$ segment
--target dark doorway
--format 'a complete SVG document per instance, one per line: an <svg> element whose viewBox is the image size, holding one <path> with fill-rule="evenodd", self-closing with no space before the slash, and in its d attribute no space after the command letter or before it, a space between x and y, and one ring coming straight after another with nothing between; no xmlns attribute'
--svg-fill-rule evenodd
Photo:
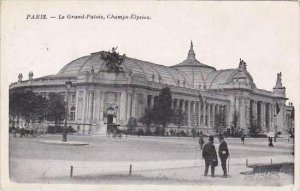
<svg viewBox="0 0 300 191"><path fill-rule="evenodd" d="M113 124L113 115L107 115L107 124Z"/></svg>

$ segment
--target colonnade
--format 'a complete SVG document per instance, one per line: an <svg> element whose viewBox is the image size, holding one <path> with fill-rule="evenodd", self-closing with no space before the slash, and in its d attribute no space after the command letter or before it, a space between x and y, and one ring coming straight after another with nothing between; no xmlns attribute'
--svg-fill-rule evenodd
<svg viewBox="0 0 300 191"><path fill-rule="evenodd" d="M280 126L282 125L277 122L279 121L278 118L280 118L280 111L277 115L276 108L276 102L275 104L273 103L266 102L254 100L250 100L250 113L253 120L256 120L258 127L260 127L263 131L267 132L275 128L275 126Z"/></svg>
<svg viewBox="0 0 300 191"><path fill-rule="evenodd" d="M180 109L187 114L187 120L185 126L192 127L208 128L212 128L214 125L215 121L215 117L218 113L224 116L224 120L225 125L229 125L228 119L229 113L227 104L224 102L225 103L218 102L214 102L214 100L206 100L205 102L201 102L201 101L179 98L172 98L172 109L180 108L178 109ZM147 95L147 107L152 108L153 108L158 96L154 95Z"/></svg>

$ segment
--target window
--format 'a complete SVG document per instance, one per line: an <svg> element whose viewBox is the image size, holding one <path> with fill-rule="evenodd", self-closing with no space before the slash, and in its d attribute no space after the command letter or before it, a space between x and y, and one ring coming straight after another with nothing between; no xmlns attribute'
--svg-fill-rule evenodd
<svg viewBox="0 0 300 191"><path fill-rule="evenodd" d="M107 92L105 93L104 102L117 102L117 93L115 92Z"/></svg>
<svg viewBox="0 0 300 191"><path fill-rule="evenodd" d="M76 94L73 94L71 97L71 101L72 103L76 103Z"/></svg>
<svg viewBox="0 0 300 191"><path fill-rule="evenodd" d="M75 113L76 109L75 106L72 106L70 112L70 120L73 121L75 120Z"/></svg>

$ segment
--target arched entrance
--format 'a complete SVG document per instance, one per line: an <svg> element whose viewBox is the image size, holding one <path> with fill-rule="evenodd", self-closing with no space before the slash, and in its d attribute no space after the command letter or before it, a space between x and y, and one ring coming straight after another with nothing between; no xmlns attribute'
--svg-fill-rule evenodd
<svg viewBox="0 0 300 191"><path fill-rule="evenodd" d="M114 122L115 113L115 109L111 107L107 109L106 112L107 120L107 124L113 124Z"/></svg>
<svg viewBox="0 0 300 191"><path fill-rule="evenodd" d="M108 133L109 133L113 132L115 123L114 124L115 113L115 109L111 107L106 110L107 124L107 129Z"/></svg>

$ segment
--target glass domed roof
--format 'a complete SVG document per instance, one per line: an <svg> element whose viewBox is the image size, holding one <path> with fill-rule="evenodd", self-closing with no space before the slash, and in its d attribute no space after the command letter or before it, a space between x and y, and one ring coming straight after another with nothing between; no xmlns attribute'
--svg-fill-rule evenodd
<svg viewBox="0 0 300 191"><path fill-rule="evenodd" d="M124 61L122 65L125 71L131 71L135 74L143 75L150 81L156 81L160 80L160 82L166 84L171 85L178 86L178 82L182 85L184 81L186 87L190 87L190 83L188 78L178 69L156 64L128 57L125 57ZM79 58L71 62L64 67L59 71L57 75L62 76L62 75L75 76L79 74L84 72L89 71L93 68L95 72L106 69L106 65L104 60L100 57L100 52L97 52L90 55Z"/></svg>

